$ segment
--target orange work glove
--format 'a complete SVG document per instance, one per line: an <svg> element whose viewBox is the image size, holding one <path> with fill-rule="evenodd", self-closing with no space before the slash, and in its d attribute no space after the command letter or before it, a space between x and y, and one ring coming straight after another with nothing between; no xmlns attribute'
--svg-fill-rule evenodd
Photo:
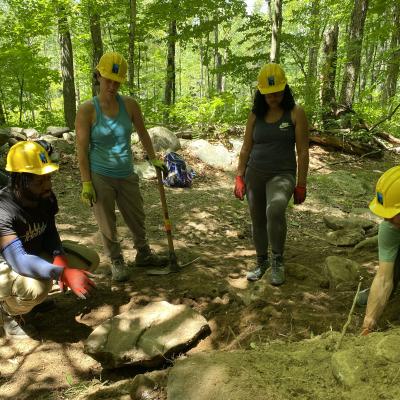
<svg viewBox="0 0 400 400"><path fill-rule="evenodd" d="M297 204L301 204L305 201L306 197L306 187L304 186L299 186L299 185L295 187L293 196L294 198L294 204L299 205Z"/></svg>
<svg viewBox="0 0 400 400"><path fill-rule="evenodd" d="M90 272L83 270L72 268L64 268L59 280L62 282L62 287L69 287L73 292L76 295L80 298L84 299L88 296L90 292L96 285L89 277L91 276Z"/></svg>
<svg viewBox="0 0 400 400"><path fill-rule="evenodd" d="M244 180L242 176L236 176L235 180L235 184L234 193L235 197L241 200L243 200L246 193L246 186Z"/></svg>

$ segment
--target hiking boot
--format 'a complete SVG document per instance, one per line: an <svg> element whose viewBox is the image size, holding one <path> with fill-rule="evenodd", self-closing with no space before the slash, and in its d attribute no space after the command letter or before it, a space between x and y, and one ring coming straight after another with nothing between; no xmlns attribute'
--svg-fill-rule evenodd
<svg viewBox="0 0 400 400"><path fill-rule="evenodd" d="M111 268L112 280L115 281L120 282L124 282L128 280L129 278L129 270L127 266L122 258L119 258L111 260Z"/></svg>
<svg viewBox="0 0 400 400"><path fill-rule="evenodd" d="M283 284L285 281L285 272L283 262L283 257L280 255L273 255L272 262L271 274L270 279L270 283L275 286L279 286Z"/></svg>
<svg viewBox="0 0 400 400"><path fill-rule="evenodd" d="M35 329L32 325L25 324L21 316L17 315L18 316L12 316L8 314L0 308L0 314L1 312L0 321L0 325L2 325L3 330L5 334L8 338L21 339L28 339L32 337L37 335L37 331Z"/></svg>
<svg viewBox="0 0 400 400"><path fill-rule="evenodd" d="M159 267L164 266L168 264L169 260L167 257L161 257L156 254L155 253L149 246L145 246L145 247L138 249L135 260L135 265L138 267L143 267L152 266Z"/></svg>
<svg viewBox="0 0 400 400"><path fill-rule="evenodd" d="M362 290L357 294L356 301L357 306L362 307L366 306L367 305L370 289L371 288L367 288L367 289Z"/></svg>
<svg viewBox="0 0 400 400"><path fill-rule="evenodd" d="M255 269L251 271L247 274L247 280L250 281L256 281L260 279L264 274L269 267L269 263L268 258L260 256L258 257L257 258L257 265Z"/></svg>

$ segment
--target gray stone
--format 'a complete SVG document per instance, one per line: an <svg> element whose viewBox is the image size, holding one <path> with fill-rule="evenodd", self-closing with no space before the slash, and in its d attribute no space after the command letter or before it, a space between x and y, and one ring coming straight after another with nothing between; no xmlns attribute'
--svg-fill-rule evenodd
<svg viewBox="0 0 400 400"><path fill-rule="evenodd" d="M368 229L372 228L375 224L374 222L368 219L363 218L359 217L351 217L343 218L331 215L332 216L323 216L323 220L326 226L331 229L336 231L337 230L345 228L357 228Z"/></svg>
<svg viewBox="0 0 400 400"><path fill-rule="evenodd" d="M134 164L134 168L135 172L139 175L140 178L148 180L151 180L156 178L156 172L155 168L148 162L146 161L144 162L135 162Z"/></svg>
<svg viewBox="0 0 400 400"><path fill-rule="evenodd" d="M382 357L387 360L394 363L400 363L400 335L396 335L392 334L394 335L389 335L383 338L377 345L376 352L377 356Z"/></svg>
<svg viewBox="0 0 400 400"><path fill-rule="evenodd" d="M64 135L62 134L68 132L71 130L69 127L64 127L49 126L46 130L46 134L59 138L60 138Z"/></svg>
<svg viewBox="0 0 400 400"><path fill-rule="evenodd" d="M25 130L24 128L22 132L27 138L32 139L37 139L40 135L38 131L36 129L32 128L26 128Z"/></svg>
<svg viewBox="0 0 400 400"><path fill-rule="evenodd" d="M176 151L181 149L180 141L175 134L168 129L164 127L160 126L155 126L157 127L149 128L148 132L152 141L155 152L166 151Z"/></svg>
<svg viewBox="0 0 400 400"><path fill-rule="evenodd" d="M106 321L92 332L84 344L84 352L100 362L106 368L114 368L126 365L140 365L146 367L152 367L161 366L170 356L184 351L194 346L200 338L210 333L210 328L205 318L186 305L173 305L165 301L149 303L147 306L132 310L116 316Z"/></svg>
<svg viewBox="0 0 400 400"><path fill-rule="evenodd" d="M336 231L329 232L326 236L326 240L331 244L337 246L353 246L363 240L365 236L364 230L361 228L344 228Z"/></svg>
<svg viewBox="0 0 400 400"><path fill-rule="evenodd" d="M74 132L65 132L62 134L62 138L66 141L71 143L75 141L75 136Z"/></svg>
<svg viewBox="0 0 400 400"><path fill-rule="evenodd" d="M364 368L362 361L358 359L354 351L345 350L334 353L331 360L332 372L337 381L343 384L346 388L350 388L360 383L362 379Z"/></svg>
<svg viewBox="0 0 400 400"><path fill-rule="evenodd" d="M362 250L360 249L367 250L376 250L378 247L378 236L376 235L377 236L370 237L358 243L354 248L354 250Z"/></svg>
<svg viewBox="0 0 400 400"><path fill-rule="evenodd" d="M349 259L338 256L328 256L325 260L324 268L324 272L329 281L331 287L336 287L340 283L348 282L352 282L356 280L359 275L359 271L360 267L358 263Z"/></svg>
<svg viewBox="0 0 400 400"><path fill-rule="evenodd" d="M215 145L211 144L203 139L193 141L187 146L187 150L194 156L198 158L206 164L218 169L226 171L235 171L237 164L236 156L234 153L230 152L221 144Z"/></svg>

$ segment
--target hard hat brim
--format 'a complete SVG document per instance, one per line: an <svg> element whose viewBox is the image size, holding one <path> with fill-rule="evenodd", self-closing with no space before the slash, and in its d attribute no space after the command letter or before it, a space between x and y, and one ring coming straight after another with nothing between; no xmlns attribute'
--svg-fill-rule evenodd
<svg viewBox="0 0 400 400"><path fill-rule="evenodd" d="M392 218L398 214L400 213L400 208L398 207L390 207L388 208L384 207L379 203L378 202L376 198L375 198L370 202L369 207L369 209L376 215L382 218L386 218L388 219Z"/></svg>
<svg viewBox="0 0 400 400"><path fill-rule="evenodd" d="M28 173L34 174L37 175L45 175L53 172L58 170L59 168L60 167L56 164L54 163L50 163L41 168L21 168L17 171L11 167L11 168L7 165L5 169L9 172Z"/></svg>
<svg viewBox="0 0 400 400"><path fill-rule="evenodd" d="M120 83L124 83L126 79L126 77L120 77L116 74L104 72L101 72L101 70L99 70L101 76L107 79L109 79Z"/></svg>
<svg viewBox="0 0 400 400"><path fill-rule="evenodd" d="M286 86L287 82L285 82L278 85L276 85L272 87L266 87L268 88L257 86L257 87L261 94L266 95L264 94L269 94L279 92L284 90Z"/></svg>

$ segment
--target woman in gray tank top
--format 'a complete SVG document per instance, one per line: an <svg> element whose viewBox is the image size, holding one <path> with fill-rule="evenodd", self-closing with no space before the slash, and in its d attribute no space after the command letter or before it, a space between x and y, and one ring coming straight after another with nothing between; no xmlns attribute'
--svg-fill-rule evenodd
<svg viewBox="0 0 400 400"><path fill-rule="evenodd" d="M286 211L289 200L293 194L295 204L304 203L306 196L306 183L309 160L309 147L307 118L303 109L296 105L283 70L278 64L272 63L266 65L260 70L257 89L252 109L248 117L243 144L240 154L234 192L236 197L242 200L246 194L252 222L253 240L256 249L257 261L255 269L249 272L246 278L250 281L259 280L271 264L270 283L276 286L283 284L285 280L283 257L287 229L286 218ZM270 246L272 252L271 263L269 262L268 251Z"/></svg>

